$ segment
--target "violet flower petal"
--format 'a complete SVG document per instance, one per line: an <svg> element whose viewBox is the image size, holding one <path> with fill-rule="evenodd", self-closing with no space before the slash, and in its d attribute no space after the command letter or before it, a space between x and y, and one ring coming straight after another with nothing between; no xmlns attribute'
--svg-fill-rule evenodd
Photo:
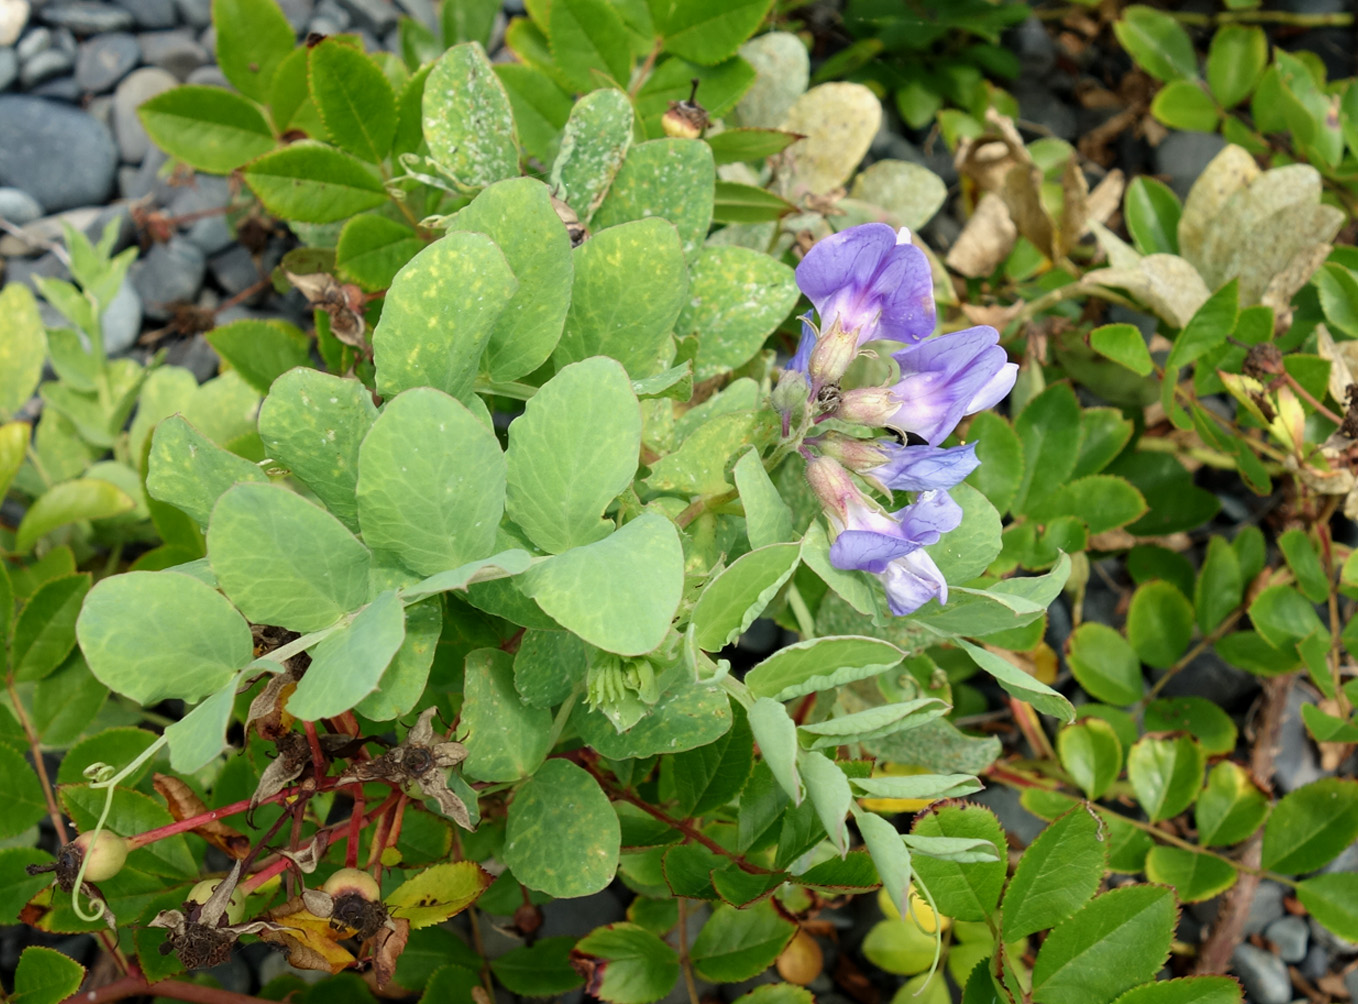
<svg viewBox="0 0 1358 1004"><path fill-rule="evenodd" d="M932 446L904 446L889 442L878 444L888 455L887 463L865 472L892 491L926 491L951 488L965 479L981 463L975 454L976 443L946 449Z"/></svg>
<svg viewBox="0 0 1358 1004"><path fill-rule="evenodd" d="M931 599L937 598L940 604L947 604L947 584L936 564L924 550L916 550L890 563L883 576L889 607L894 616L903 616L912 613Z"/></svg>

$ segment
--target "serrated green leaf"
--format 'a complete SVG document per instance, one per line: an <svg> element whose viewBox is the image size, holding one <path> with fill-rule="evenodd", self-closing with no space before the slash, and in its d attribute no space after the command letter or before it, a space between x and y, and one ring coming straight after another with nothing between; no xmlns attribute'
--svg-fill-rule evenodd
<svg viewBox="0 0 1358 1004"><path fill-rule="evenodd" d="M390 152L397 125L395 94L385 75L374 61L360 50L338 39L328 39L310 48L308 77L310 93L331 140L339 147L370 163L380 164Z"/></svg>
<svg viewBox="0 0 1358 1004"><path fill-rule="evenodd" d="M293 51L296 39L291 28L278 5L270 0L212 0L212 23L216 30L216 61L231 84L245 96L261 103L268 102L273 79L279 63Z"/></svg>
<svg viewBox="0 0 1358 1004"><path fill-rule="evenodd" d="M281 320L264 321L249 319L230 323L214 329L206 335L206 339L218 353L245 381L262 394L267 394L274 380L293 367L310 367L310 340L296 326Z"/></svg>
<svg viewBox="0 0 1358 1004"><path fill-rule="evenodd" d="M238 95L219 87L185 85L168 90L142 103L137 109L138 116L153 142L173 157L207 173L226 174L273 149L277 143L267 121L257 105Z"/></svg>
<svg viewBox="0 0 1358 1004"><path fill-rule="evenodd" d="M1033 968L1033 1000L1039 1004L1088 1004L1092 1000L1110 1000L1122 991L1153 977L1167 957L1178 913L1171 889L1151 886L1134 886L1117 889L1098 897L1053 931L1043 944Z"/></svg>
<svg viewBox="0 0 1358 1004"><path fill-rule="evenodd" d="M1276 804L1265 828L1260 862L1264 868L1289 874L1314 871L1335 858L1358 837L1358 781L1324 778L1294 790Z"/></svg>
<svg viewBox="0 0 1358 1004"><path fill-rule="evenodd" d="M1106 845L1102 837L1100 822L1093 812L1080 804L1045 828L1025 851L1006 890L1002 905L1002 928L1005 939L1012 940L1055 926L1073 915L1090 900L1102 880L1106 859Z"/></svg>
<svg viewBox="0 0 1358 1004"><path fill-rule="evenodd" d="M309 142L298 142L255 159L243 172L248 184L270 212L286 220L318 224L335 222L380 205L387 200L387 193L379 176L360 160L331 147Z"/></svg>

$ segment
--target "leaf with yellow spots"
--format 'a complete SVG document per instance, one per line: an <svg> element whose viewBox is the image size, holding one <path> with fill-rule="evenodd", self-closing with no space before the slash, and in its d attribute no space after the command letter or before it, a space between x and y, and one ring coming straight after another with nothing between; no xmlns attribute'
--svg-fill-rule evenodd
<svg viewBox="0 0 1358 1004"><path fill-rule="evenodd" d="M493 881L493 877L473 862L465 861L436 865L421 872L405 882L389 895L385 901L393 917L408 919L412 929L419 929L444 921L460 912L476 900Z"/></svg>

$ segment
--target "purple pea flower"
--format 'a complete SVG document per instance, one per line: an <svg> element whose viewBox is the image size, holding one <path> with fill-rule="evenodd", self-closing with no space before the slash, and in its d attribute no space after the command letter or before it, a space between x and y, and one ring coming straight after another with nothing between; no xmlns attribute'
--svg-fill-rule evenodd
<svg viewBox="0 0 1358 1004"><path fill-rule="evenodd" d="M923 548L938 541L942 535L960 526L962 510L945 491L925 491L913 503L887 516L877 513L878 519L865 520L851 510L850 519L835 539L830 550L831 564L842 569L859 569L879 576L885 586L889 608L897 617L910 613L934 597L942 604L947 603L947 583L938 567Z"/></svg>
<svg viewBox="0 0 1358 1004"><path fill-rule="evenodd" d="M831 432L814 442L817 448L887 491L913 491L946 490L958 484L979 466L975 443L949 448L920 445L904 445L889 439L861 440Z"/></svg>
<svg viewBox="0 0 1358 1004"><path fill-rule="evenodd" d="M909 243L908 233L902 230L900 235L885 223L867 223L847 229L817 242L796 268L797 284L813 303L820 318L822 331L829 331L836 321L844 331L856 333L858 346L875 339L890 339L902 342L918 342L932 333L935 323L932 276L929 261L921 249Z"/></svg>
<svg viewBox="0 0 1358 1004"><path fill-rule="evenodd" d="M838 416L848 421L888 427L916 434L935 447L951 433L963 416L991 408L1008 394L1016 380L1018 365L1008 362L1006 351L998 345L998 333L990 326L980 326L937 337L892 353L900 368L900 379L890 388L864 388L845 392Z"/></svg>
<svg viewBox="0 0 1358 1004"><path fill-rule="evenodd" d="M914 611L933 597L946 604L947 584L939 569L923 548L937 542L943 535L960 525L963 510L943 491L923 491L914 502L891 514L875 506L853 483L847 471L837 461L827 457L815 457L808 461L807 477L825 507L825 514L836 536L829 553L832 565L843 570L862 570L879 576L884 584L891 612L899 617Z"/></svg>

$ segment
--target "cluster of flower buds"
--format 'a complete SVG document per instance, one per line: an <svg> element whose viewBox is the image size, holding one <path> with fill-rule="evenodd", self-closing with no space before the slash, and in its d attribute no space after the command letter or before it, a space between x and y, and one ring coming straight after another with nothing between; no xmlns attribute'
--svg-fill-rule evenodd
<svg viewBox="0 0 1358 1004"><path fill-rule="evenodd" d="M936 319L930 263L921 249L911 244L908 232L872 223L849 228L814 245L797 268L797 282L814 306L820 329L804 317L802 339L773 401L790 423L792 403L808 400L818 422L831 417L850 424L890 430L891 436L863 439L831 431L804 441L808 477L835 535L829 556L836 568L863 570L881 577L893 614L909 614L932 598L947 602L947 581L924 549L961 524L962 510L947 493L978 466L974 444L946 448L941 446L963 417L993 407L1011 391L1017 374L992 327L982 326L932 337ZM890 385L844 389L839 384L865 344L887 339L906 346L892 354L899 374ZM859 488L850 471L887 494L896 491L916 492L913 502L890 513Z"/></svg>

